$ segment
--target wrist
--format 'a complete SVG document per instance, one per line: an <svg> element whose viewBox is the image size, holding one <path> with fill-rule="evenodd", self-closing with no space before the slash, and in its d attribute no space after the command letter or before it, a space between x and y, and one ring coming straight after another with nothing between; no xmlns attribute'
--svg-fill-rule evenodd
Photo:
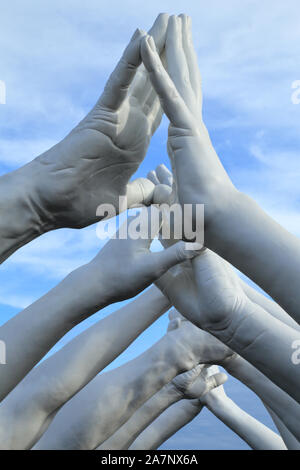
<svg viewBox="0 0 300 470"><path fill-rule="evenodd" d="M219 253L219 244L223 241L224 233L227 237L227 232L232 233L232 219L237 217L240 218L240 214L244 213L243 202L245 195L241 192L230 182L230 183L222 193L222 198L220 195L218 188L215 186L211 199L217 198L217 200L212 204L213 210L206 221L205 226L205 245L209 248Z"/></svg>
<svg viewBox="0 0 300 470"><path fill-rule="evenodd" d="M208 393L207 395L208 395L204 402L205 405L210 411L215 412L220 412L228 407L229 403L229 399L225 396L221 398L216 394L212 394Z"/></svg>
<svg viewBox="0 0 300 470"><path fill-rule="evenodd" d="M81 266L73 271L64 279L63 283L64 293L69 292L69 294L65 294L65 298L72 298L74 307L78 313L80 322L94 313L106 307L110 302L105 293L103 287L101 280L101 274L97 272L95 276L95 270L91 267L91 263L86 264Z"/></svg>
<svg viewBox="0 0 300 470"><path fill-rule="evenodd" d="M238 372L241 366L243 369L243 362L245 362L245 360L241 358L242 357L235 353L231 357L227 358L223 361L222 366L226 371L229 374L235 377L238 375Z"/></svg>
<svg viewBox="0 0 300 470"><path fill-rule="evenodd" d="M52 222L43 218L43 211L39 204L37 184L39 177L37 166L35 160L17 170L1 177L0 183L1 237L2 241L1 246L1 259L3 260L19 248L44 233L54 228Z"/></svg>

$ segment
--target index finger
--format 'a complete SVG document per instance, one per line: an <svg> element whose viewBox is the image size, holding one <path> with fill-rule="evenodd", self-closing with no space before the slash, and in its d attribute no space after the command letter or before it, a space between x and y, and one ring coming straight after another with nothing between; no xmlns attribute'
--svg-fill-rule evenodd
<svg viewBox="0 0 300 470"><path fill-rule="evenodd" d="M178 92L173 82L164 68L156 49L153 39L147 35L141 42L141 54L143 62L149 74L152 84L158 95L165 113L174 127L185 129L195 128L194 120L184 101Z"/></svg>
<svg viewBox="0 0 300 470"><path fill-rule="evenodd" d="M115 111L119 108L127 96L129 87L135 76L137 70L141 62L140 49L140 43L141 39L146 33L139 29L137 29L131 39L115 69L110 76L105 87L104 91L99 100L99 104Z"/></svg>

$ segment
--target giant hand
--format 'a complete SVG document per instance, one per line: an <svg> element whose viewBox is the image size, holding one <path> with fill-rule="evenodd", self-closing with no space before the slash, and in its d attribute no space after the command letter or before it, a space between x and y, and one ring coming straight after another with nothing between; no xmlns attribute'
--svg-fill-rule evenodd
<svg viewBox="0 0 300 470"><path fill-rule="evenodd" d="M205 245L235 266L260 286L290 314L299 323L299 291L297 282L300 269L298 261L300 252L299 239L286 231L266 214L251 198L237 190L231 181L213 147L202 119L202 103L201 82L187 17L182 14L180 18L170 17L166 39L167 73L155 49L153 38L146 36L142 41L141 54L153 85L160 97L163 108L170 121L168 144L168 148L174 175L178 199L181 205L190 204L205 204Z"/></svg>
<svg viewBox="0 0 300 470"><path fill-rule="evenodd" d="M97 221L96 210L101 203L110 203L118 209L118 197L127 195L131 206L137 203L150 202L153 186L145 179L139 179L135 183L128 185L130 179L137 169L145 156L152 135L158 126L162 115L159 101L141 62L140 53L140 42L145 33L137 29L122 57L107 83L103 93L94 107L80 123L59 143L33 161L36 187L36 197L35 206L40 212L40 216L45 225L57 227L83 227ZM168 15L162 14L157 19L150 32L155 39L157 48L160 53L163 49L168 19Z"/></svg>
<svg viewBox="0 0 300 470"><path fill-rule="evenodd" d="M160 97L165 112L170 120L168 144L168 150L174 174L178 199L181 204L205 204L207 223L222 209L223 205L228 203L235 189L215 152L202 119L202 101L201 80L195 52L192 42L189 20L184 14L179 17L172 16L169 21L166 39L166 49L167 73L155 49L154 39L149 36L142 39L142 58L151 78L153 85Z"/></svg>
<svg viewBox="0 0 300 470"><path fill-rule="evenodd" d="M175 344L179 358L186 360L184 369L192 369L197 364L217 364L222 365L228 362L228 360L233 358L235 355L229 348L210 334L197 327L183 317L176 309L172 309L169 313L169 317L170 321L168 327L168 333L166 336L174 349L174 344Z"/></svg>
<svg viewBox="0 0 300 470"><path fill-rule="evenodd" d="M171 384L176 390L182 398L187 399L199 399L203 396L204 397L214 390L221 388L223 383L227 380L227 375L223 373L220 373L218 369L215 374L211 373L209 376L206 372L204 366L199 365L189 371L188 371L177 376L172 380Z"/></svg>

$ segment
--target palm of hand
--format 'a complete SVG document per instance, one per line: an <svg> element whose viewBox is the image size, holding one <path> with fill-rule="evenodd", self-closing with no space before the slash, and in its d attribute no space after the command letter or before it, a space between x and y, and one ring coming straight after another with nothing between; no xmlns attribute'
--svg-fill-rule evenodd
<svg viewBox="0 0 300 470"><path fill-rule="evenodd" d="M99 204L112 204L118 213L118 197L126 195L129 180L144 158L151 136L159 124L161 117L160 103L151 86L150 79L141 65L140 48L141 40L145 34L140 30L136 30L115 69L111 75L99 100L91 111L65 139L37 159L37 206L41 208L41 219L45 218L44 224L52 228L65 227L83 227L97 221L96 211ZM169 15L161 14L157 18L150 31L154 38L157 49L160 53L164 47Z"/></svg>
<svg viewBox="0 0 300 470"><path fill-rule="evenodd" d="M117 113L106 109L97 104L90 113L65 139L52 149L39 157L37 161L41 164L43 178L41 182L42 190L41 194L43 206L51 213L55 213L55 218L61 226L78 227L83 227L97 221L96 211L99 204L112 204L118 212L118 197L126 194L127 184L145 156L150 139L151 131L149 122L139 107L129 103L128 98Z"/></svg>
<svg viewBox="0 0 300 470"><path fill-rule="evenodd" d="M243 312L246 296L242 290L237 276L232 270L224 261L224 260L210 250L206 249L193 261L192 265L198 292L198 303L201 313L198 317L198 325L210 331L210 327L219 324L225 327L227 323L230 323L233 314L237 311Z"/></svg>

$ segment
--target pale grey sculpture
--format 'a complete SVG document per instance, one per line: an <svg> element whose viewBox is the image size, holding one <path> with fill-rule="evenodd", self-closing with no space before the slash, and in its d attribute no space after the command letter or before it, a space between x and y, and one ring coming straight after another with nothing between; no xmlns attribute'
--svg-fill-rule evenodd
<svg viewBox="0 0 300 470"><path fill-rule="evenodd" d="M84 227L97 221L96 210L101 203L112 203L118 211L118 197L127 195L129 206L152 201L153 185L143 178L129 184L130 178L135 172L145 156L152 135L160 123L162 112L157 94L153 91L148 75L141 66L140 42L145 33L138 29L133 36L121 59L108 81L104 91L95 106L79 124L58 144L25 166L0 178L0 210L1 214L0 227L1 246L0 261L4 260L17 249L45 232L62 227ZM161 14L157 19L149 33L153 36L159 51L163 50L168 19L168 14Z"/></svg>
<svg viewBox="0 0 300 470"><path fill-rule="evenodd" d="M191 370L181 374L174 378L171 382L167 384L139 408L113 435L97 448L97 450L129 449L128 448L143 429L144 429L159 415L167 408L173 404L178 402L185 398L190 399L196 398L205 394L210 390L216 387L217 383L220 383L218 376L213 377L209 377L202 372L204 367L203 365L199 365Z"/></svg>
<svg viewBox="0 0 300 470"><path fill-rule="evenodd" d="M160 97L163 108L170 121L168 149L175 175L178 201L182 204L205 204L205 219L206 223L205 238L206 246L217 253L232 264L258 284L272 297L296 320L300 319L299 309L300 295L298 287L300 268L298 261L300 254L300 240L288 232L261 210L253 200L236 189L223 167L211 143L208 132L202 119L202 102L201 79L191 36L188 17L183 15L179 17L171 17L168 26L165 49L168 73L167 74L158 55L152 37L146 36L142 41L142 57L154 87Z"/></svg>
<svg viewBox="0 0 300 470"><path fill-rule="evenodd" d="M44 296L11 319L0 328L0 336L7 346L7 365L0 369L0 398L4 398L25 376L62 336L77 324L99 310L110 304L135 296L168 270L172 266L194 256L196 252L189 250L185 250L185 243L181 242L162 252L156 253L149 252L152 239L141 238L134 240L127 238L110 240L90 263L82 266L70 274L59 284ZM31 341L31 337L38 338L38 341ZM128 223L126 229L130 228Z"/></svg>
<svg viewBox="0 0 300 470"><path fill-rule="evenodd" d="M261 450L287 450L283 441L278 435L238 407L226 394L222 384L204 395L195 399L186 399L176 403L168 408L161 414L145 429L140 434L130 447L131 450L152 449L156 449L159 447L176 432L195 418L205 406L218 418L222 421L244 440L252 449ZM218 366L211 366L203 370L203 373L208 375L218 372ZM111 441L117 434L111 437ZM123 427L126 428L126 422Z"/></svg>
<svg viewBox="0 0 300 470"><path fill-rule="evenodd" d="M75 394L128 347L130 343L170 307L170 303L155 286L153 286L131 302L89 328L68 343L60 350L40 364L29 373L0 404L0 448L6 449L29 449L33 446L50 424L58 410ZM11 430L7 434L7 429Z"/></svg>
<svg viewBox="0 0 300 470"><path fill-rule="evenodd" d="M212 291L214 285L216 290L211 293L211 302L207 299L207 306L202 304L207 294L207 286L204 282L201 286L206 292L199 298L199 288L196 281L192 263L186 263L177 269L172 269L159 279L156 283L169 298L171 303L184 315L192 321L197 322L197 318L202 318L202 311L213 312L212 305L215 309L215 301L221 298L225 302L226 298L222 292L223 287L219 280L230 278L234 284L233 293L239 292L242 296L246 305L250 302L253 306L261 307L270 315L285 325L289 326L295 333L299 332L299 325L277 304L252 288L240 279L229 264L212 253L209 254L217 258L225 269L218 279L218 271L203 264L202 269L210 283L208 288ZM240 357L236 356L235 361L230 361L231 366L236 363L241 365L237 367L233 366L232 374L238 378L258 394L264 403L270 404L271 409L280 416L281 420L287 427L292 429L294 434L299 440L300 430L297 421L300 417L298 404L278 387L277 387L254 367ZM165 167L160 166L148 175L156 186L159 199L164 202L164 198L169 199L173 182L172 175ZM164 247L173 246L172 231L170 240L160 239ZM286 366L292 373L294 365L290 359ZM272 330L273 326L273 318L268 317L268 328ZM244 379L241 372L243 366ZM274 345L267 343L269 348Z"/></svg>
<svg viewBox="0 0 300 470"><path fill-rule="evenodd" d="M291 361L291 345L299 340L299 317L300 294L298 290L300 241L276 223L247 196L235 188L215 152L202 119L201 79L192 42L190 20L186 15L168 17L164 14L159 16L148 35L140 30L136 31L96 105L65 139L24 167L0 178L0 217L1 261L29 241L47 231L62 227L81 228L98 220L97 207L102 203L114 205L117 212L136 205L178 201L183 208L185 204L205 204L205 248L199 252L186 250L183 241L173 246L175 239L162 240L165 250L160 253L150 253L151 238L134 240L111 240L91 262L72 273L50 292L1 327L0 338L6 342L7 364L0 369L0 400L5 397L0 406L0 447L12 449L29 448L37 442L34 449L92 449L109 445L128 428L133 433L121 446L139 446L133 439L147 426L140 438L168 413L173 413L178 404L164 411L174 398L165 393L174 377L201 364L219 364L256 393L268 409L287 447L300 448L299 368ZM284 448L281 439L262 425L249 418L223 397L223 409L215 405L215 399L222 391L206 394L206 405L256 449L260 446ZM134 360L108 373L95 376L124 349L172 303L184 317L172 310L170 331L149 350ZM34 366L69 329L108 304L133 297L155 281L167 300L153 288L133 303L76 338L60 351L33 370ZM168 149L174 176L162 165L145 178L129 182L145 155L151 137L160 123L162 108L170 120ZM190 401L182 401L179 418L162 427L156 443L190 419ZM278 304L260 294L239 279L229 263L242 271L264 289ZM199 377L200 391L224 381L222 374L213 382ZM118 196L127 196L127 205L121 209L118 205ZM121 322L113 331L112 322L117 314ZM144 317L136 318L143 302ZM257 431L263 434L264 442L258 443ZM113 334L118 344L110 343ZM160 417L148 426L160 412Z"/></svg>
<svg viewBox="0 0 300 470"><path fill-rule="evenodd" d="M173 326L163 338L141 355L124 365L106 373L99 375L87 385L60 409L49 427L33 449L77 449L82 450L95 449L107 439L143 405L148 399L180 373L191 369L199 363L214 363L223 364L227 357L232 357L232 352L212 336L186 321L182 322L175 320ZM226 377L221 373L219 383L223 383Z"/></svg>
<svg viewBox="0 0 300 470"><path fill-rule="evenodd" d="M170 121L168 147L175 173L177 196L180 203L204 203L206 208L206 224L205 243L257 282L283 306L293 318L299 319L299 297L296 281L300 272L299 262L295 264L296 253L300 253L300 242L269 218L249 199L235 189L214 151L201 118L201 92L199 71L194 60L186 16L180 18L171 17L168 26L166 44L167 73L157 53L153 39L147 35L142 41L141 49L143 61L149 73L153 85L161 99L162 106ZM199 326L211 332L257 367L280 387L287 391L291 396L300 401L299 383L300 373L291 360L291 344L299 339L299 332L273 318L261 307L251 302L235 282L218 256L207 250L195 259L193 266L201 313L189 318ZM286 292L281 286L290 281ZM214 309L206 310L213 300ZM276 282L270 280L275 272ZM284 250L275 249L279 244ZM225 248L230 241L230 250ZM255 227L250 225L255 222Z"/></svg>
<svg viewBox="0 0 300 470"><path fill-rule="evenodd" d="M236 355L228 363L224 365L227 371L252 389L276 414L294 435L299 439L300 435L299 421L300 417L300 408L297 402L279 387L277 386L256 368L240 356ZM186 266L177 271L175 275L169 272L167 277L163 276L157 283L157 284L169 298L173 305L187 318L194 319L201 315L202 311L199 307L197 298L198 294L197 286L194 279L194 274L191 267ZM272 309L268 310L270 316L269 322L272 326L273 317L271 317ZM284 367L290 368L290 360ZM278 313L276 305L274 310ZM285 327L284 322L281 327ZM260 304L256 304L258 308ZM210 274L208 270L207 274ZM270 302L272 306L273 302Z"/></svg>

